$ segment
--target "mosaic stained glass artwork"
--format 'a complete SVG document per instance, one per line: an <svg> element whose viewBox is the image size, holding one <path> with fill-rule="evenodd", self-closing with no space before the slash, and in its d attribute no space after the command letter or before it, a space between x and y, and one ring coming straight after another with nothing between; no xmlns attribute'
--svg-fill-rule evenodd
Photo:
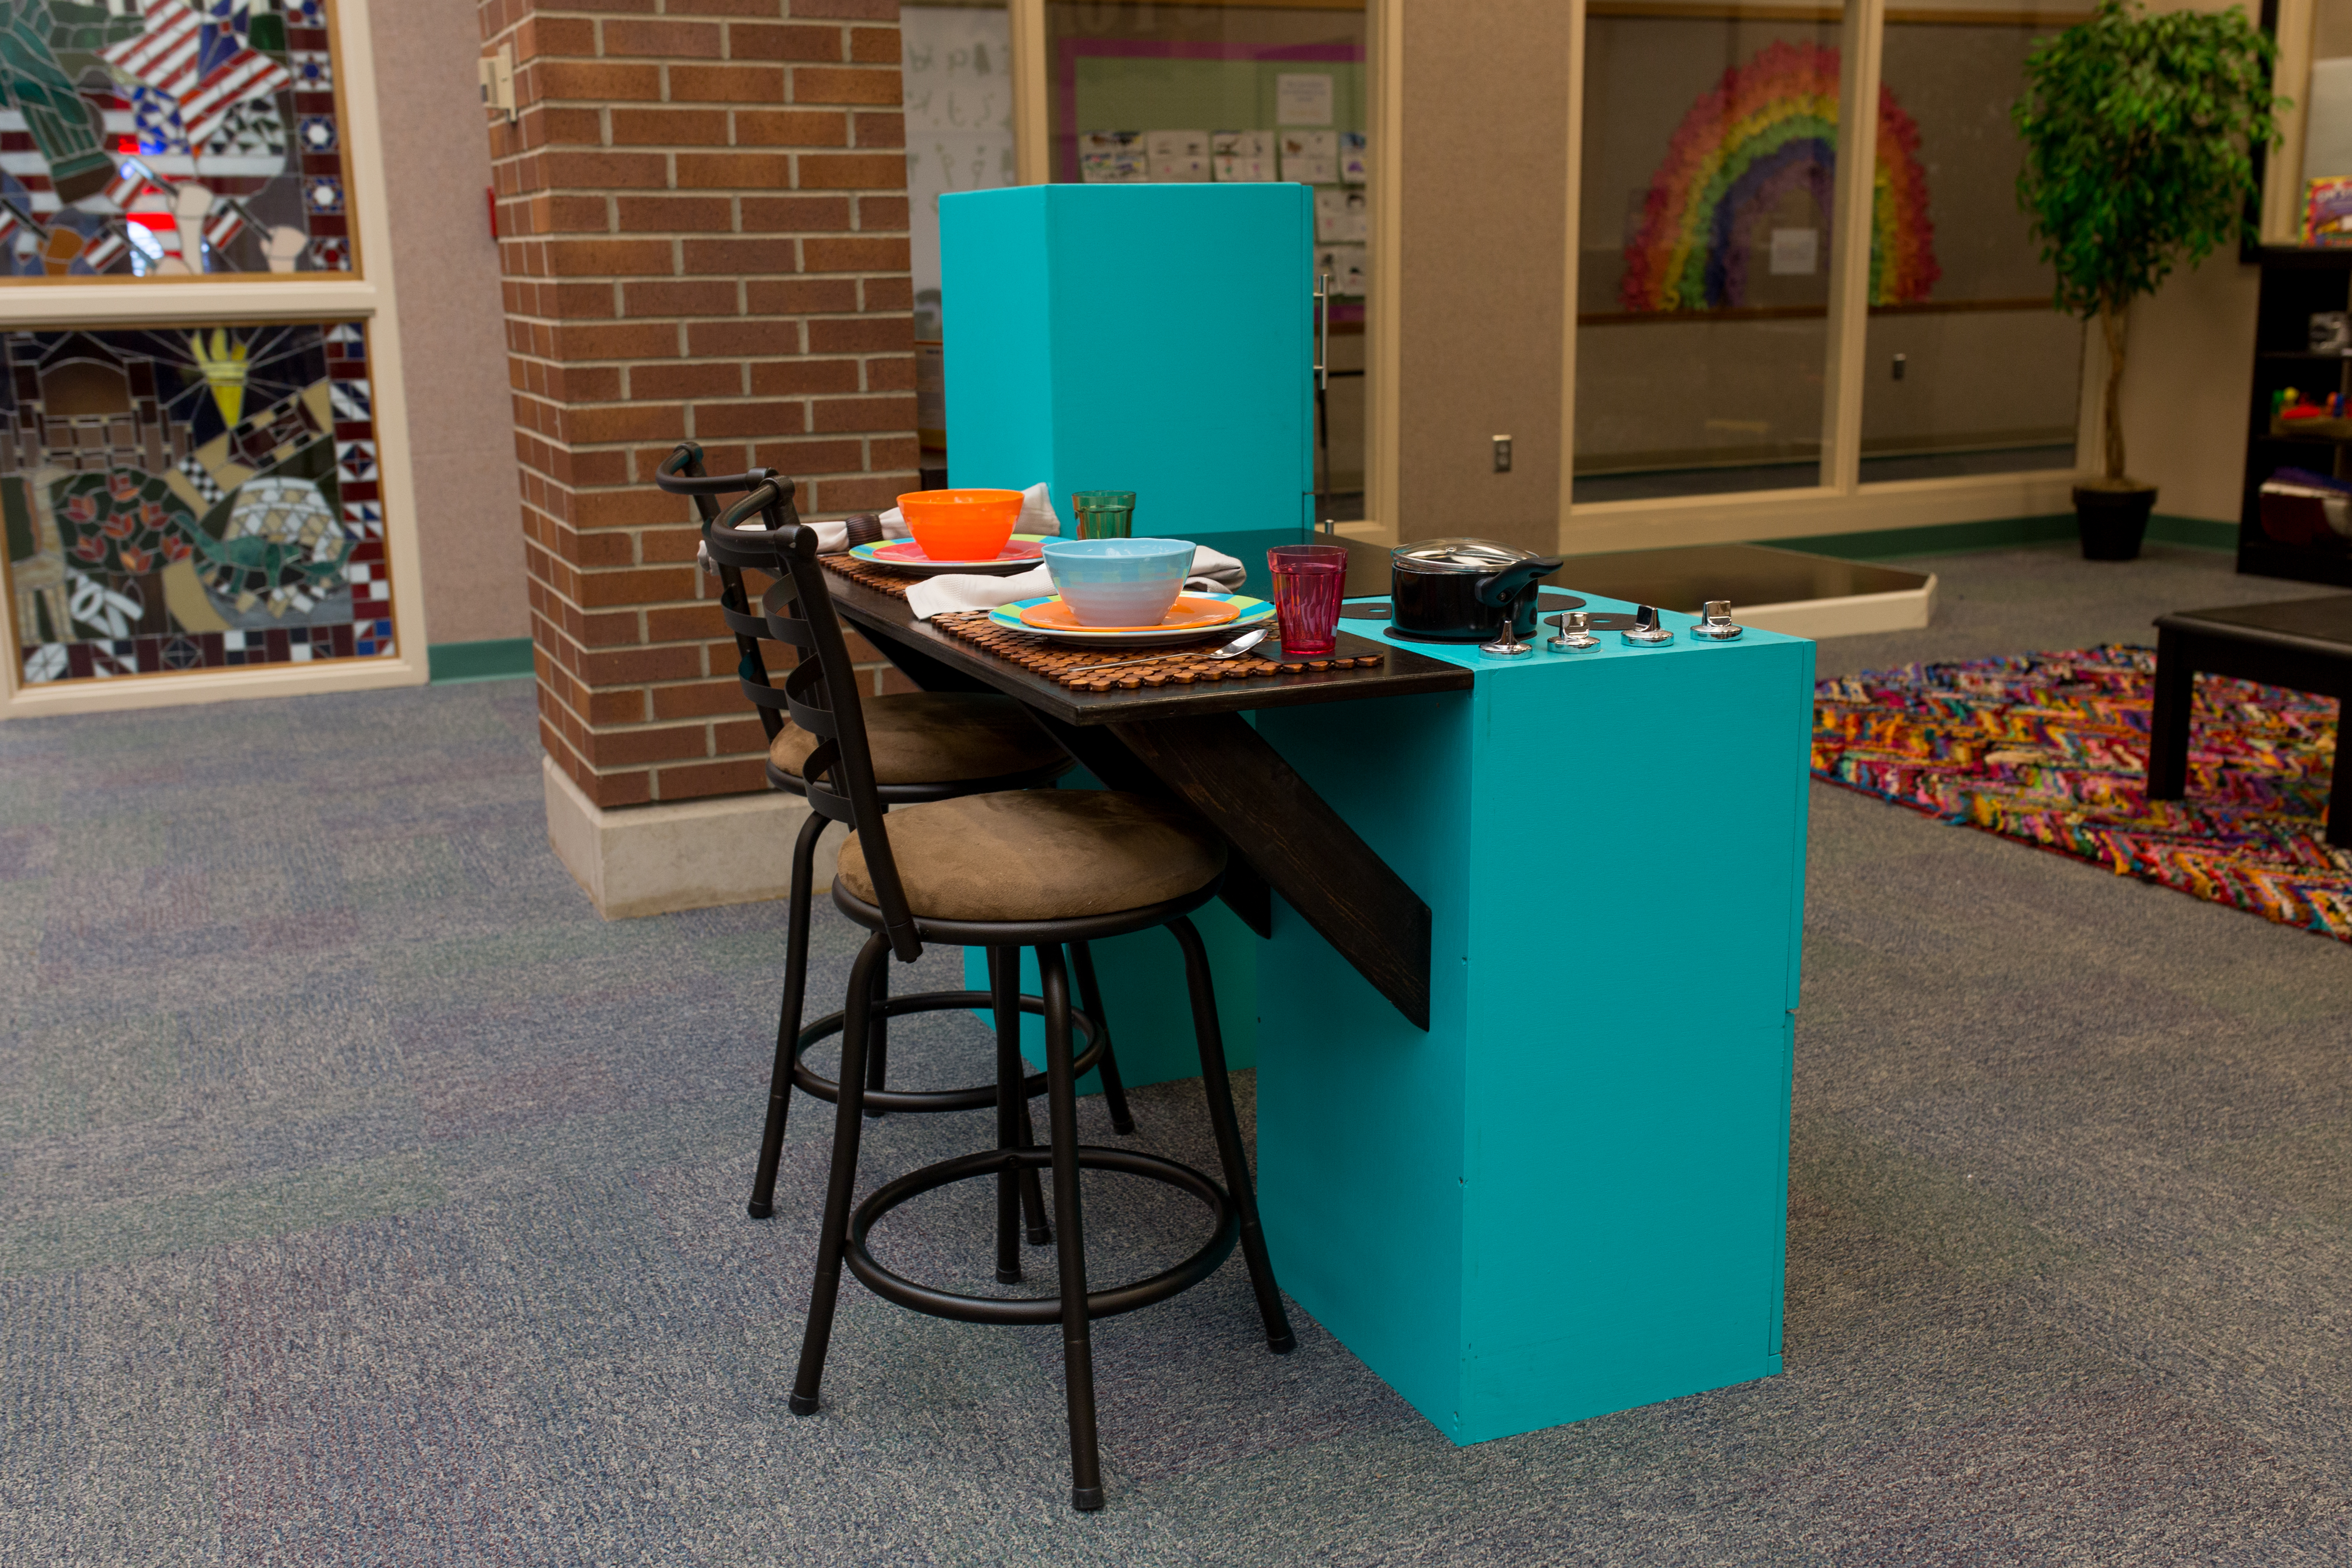
<svg viewBox="0 0 2352 1568"><path fill-rule="evenodd" d="M232 667L391 656L394 637L364 325L337 323L117 331L50 331L0 333L0 512L5 512L7 583L23 680L28 684Z"/></svg>
<svg viewBox="0 0 2352 1568"><path fill-rule="evenodd" d="M351 233L325 0L0 0L0 279L350 271Z"/></svg>

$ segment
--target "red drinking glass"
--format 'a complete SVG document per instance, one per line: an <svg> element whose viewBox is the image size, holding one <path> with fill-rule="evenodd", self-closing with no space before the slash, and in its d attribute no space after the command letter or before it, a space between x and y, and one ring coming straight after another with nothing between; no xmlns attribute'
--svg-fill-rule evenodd
<svg viewBox="0 0 2352 1568"><path fill-rule="evenodd" d="M1348 559L1346 548L1337 545L1307 544L1274 547L1267 552L1279 637L1286 658L1316 658L1329 655L1334 649Z"/></svg>

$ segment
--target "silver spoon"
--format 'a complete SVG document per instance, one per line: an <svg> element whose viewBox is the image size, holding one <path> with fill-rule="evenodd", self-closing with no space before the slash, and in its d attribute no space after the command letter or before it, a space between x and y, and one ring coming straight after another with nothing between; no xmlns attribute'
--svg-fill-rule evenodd
<svg viewBox="0 0 2352 1568"><path fill-rule="evenodd" d="M1228 643L1203 655L1196 653L1165 653L1146 658L1079 667L1065 672L1068 674L1085 673L1112 668L1118 668L1173 658L1202 657L1221 660L1234 658L1250 650L1267 637L1270 627L1259 626L1240 635Z"/></svg>

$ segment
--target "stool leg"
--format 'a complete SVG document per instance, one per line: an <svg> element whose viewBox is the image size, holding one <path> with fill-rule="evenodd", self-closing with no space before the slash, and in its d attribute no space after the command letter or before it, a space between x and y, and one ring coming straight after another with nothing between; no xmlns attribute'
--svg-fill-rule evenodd
<svg viewBox="0 0 2352 1568"><path fill-rule="evenodd" d="M1296 1338L1286 1320L1260 1224L1250 1173L1231 1095L1209 964L1196 931L1187 918L1179 917L1167 924L1183 950L1189 991L1211 1120L1228 1189L1238 1213L1240 1239L1271 1351L1284 1354L1296 1348Z"/></svg>
<svg viewBox="0 0 2352 1568"><path fill-rule="evenodd" d="M836 1304L860 1143L864 1090L863 1065L875 967L889 961L889 938L879 931L868 937L855 963L847 990L834 1146L814 1279L802 1351L789 1407L795 1415L814 1414Z"/></svg>
<svg viewBox="0 0 2352 1568"><path fill-rule="evenodd" d="M887 1048L887 1016L883 1005L889 996L890 966L885 963L876 973L874 998L876 1004L871 1018L866 1064L866 1086L868 1090L878 1091L886 1088ZM877 1108L865 1112L870 1119L878 1119L886 1113Z"/></svg>
<svg viewBox="0 0 2352 1568"><path fill-rule="evenodd" d="M1123 1135L1133 1135L1135 1128L1115 1058L1115 1049L1109 1038L1109 1026L1097 985L1089 944L1082 942L1070 944L1082 1007L1095 1021L1105 1043L1097 1066L1106 1102L1114 1130Z"/></svg>
<svg viewBox="0 0 2352 1568"><path fill-rule="evenodd" d="M1067 1401L1072 1452L1074 1509L1091 1511L1103 1506L1095 1405L1081 1215L1075 1080L1067 978L1059 944L1042 944L1037 948L1048 1058L1049 1106Z"/></svg>
<svg viewBox="0 0 2352 1568"><path fill-rule="evenodd" d="M1041 1184L1034 1169L1024 1165L1020 1173L1021 1193L1025 1216L1028 1240L1034 1245L1048 1245L1055 1239L1044 1206ZM1020 1099L1015 1131L1016 1148L1028 1149L1034 1145L1034 1128L1025 1091L1018 1091ZM1024 1076L1018 1081L1025 1086L1025 1062L1018 1068Z"/></svg>
<svg viewBox="0 0 2352 1568"><path fill-rule="evenodd" d="M987 964L997 1044L997 1147L1008 1151L1022 1147L1021 1127L1026 1071L1019 1051L1018 949L987 949ZM1034 1173L1019 1173L1010 1164L998 1176L996 1279L1003 1284L1017 1283L1023 1277L1020 1257L1023 1193L1022 1173L1031 1174L1030 1189L1034 1190Z"/></svg>
<svg viewBox="0 0 2352 1568"><path fill-rule="evenodd" d="M772 1215L773 1193L784 1135L803 1007L813 891L813 866L816 847L828 820L812 810L804 821L795 843L789 898L786 975L781 1004L770 1095L753 1190L746 1208L751 1217L763 1219Z"/></svg>
<svg viewBox="0 0 2352 1568"><path fill-rule="evenodd" d="M1018 1178L1029 1243L1040 1246L1050 1244L1053 1238L1043 1201L1041 1182L1034 1168L1024 1165ZM1026 1089L1027 1069L1019 1054L1016 1035L1013 1064L1015 1093L1018 1103L1013 1147L1027 1149L1034 1145L1034 1128ZM1018 997L1020 948L1003 949L1002 960L1009 976L1006 984L1013 995Z"/></svg>

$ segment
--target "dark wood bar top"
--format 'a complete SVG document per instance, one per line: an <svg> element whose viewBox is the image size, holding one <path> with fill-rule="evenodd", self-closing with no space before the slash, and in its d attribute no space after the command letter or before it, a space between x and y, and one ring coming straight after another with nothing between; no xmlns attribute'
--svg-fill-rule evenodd
<svg viewBox="0 0 2352 1568"><path fill-rule="evenodd" d="M1188 718L1259 709L1469 689L1475 681L1472 670L1341 630L1335 653L1339 657L1385 656L1377 668L1268 676L1209 683L1095 691L1075 691L916 619L905 601L837 575L832 581L835 607L881 647L924 686L938 686L916 672L901 649L986 688L1004 692L1065 725L1097 726L1155 719ZM1142 649L1129 657L1144 657L1157 650ZM1107 650L1105 660L1123 656Z"/></svg>
<svg viewBox="0 0 2352 1568"><path fill-rule="evenodd" d="M1076 690L915 618L904 599L836 573L830 578L834 606L918 686L928 690L996 690L1013 697L1076 758L1108 787L1181 800L1224 837L1235 854L1220 896L1260 937L1273 934L1271 892L1277 891L1409 1020L1425 1031L1431 1022L1431 909L1239 714L1250 710L1469 690L1475 680L1472 669L1342 631L1335 653L1341 657L1381 654L1379 666L1101 691Z"/></svg>

